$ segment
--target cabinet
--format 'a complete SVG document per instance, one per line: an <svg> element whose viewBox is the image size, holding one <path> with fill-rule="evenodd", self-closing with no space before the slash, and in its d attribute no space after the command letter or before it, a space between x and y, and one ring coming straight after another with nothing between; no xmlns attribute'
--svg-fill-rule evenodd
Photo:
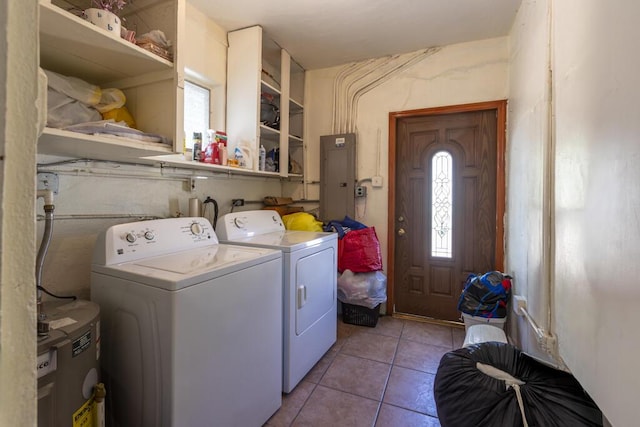
<svg viewBox="0 0 640 427"><path fill-rule="evenodd" d="M277 150L279 154L279 170L269 173L282 177L302 177L304 173L304 144L303 140L304 120L304 69L293 60L288 53L265 35L261 27L256 26L229 33L227 85L227 131L231 153L236 146L248 146L252 153L252 170L258 171L258 156L260 145L264 146L267 153ZM273 119L274 105L279 111L279 122Z"/></svg>
<svg viewBox="0 0 640 427"><path fill-rule="evenodd" d="M132 114L139 129L145 132L163 135L171 140L171 145L139 141L134 139L87 135L47 127L38 142L38 153L75 157L83 157L104 160L128 160L146 156L167 154L182 151L183 123L183 91L184 81L182 59L179 53L185 19L185 0L136 0L125 8L122 15L124 25L140 35L154 29L161 29L172 43L174 55L173 61L166 60L123 39L111 37L108 33L66 10L74 6L80 9L87 6L87 1L67 0L40 0L40 67L62 74L77 77L103 88L112 87L121 89L127 97L126 106Z"/></svg>

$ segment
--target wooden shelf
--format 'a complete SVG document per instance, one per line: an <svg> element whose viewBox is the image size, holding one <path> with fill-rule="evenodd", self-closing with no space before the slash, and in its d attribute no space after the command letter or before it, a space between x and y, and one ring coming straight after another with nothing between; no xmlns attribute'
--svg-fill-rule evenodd
<svg viewBox="0 0 640 427"><path fill-rule="evenodd" d="M303 143L303 139L297 136L293 135L289 135L289 143L299 145Z"/></svg>
<svg viewBox="0 0 640 427"><path fill-rule="evenodd" d="M290 114L296 114L302 112L304 108L302 104L297 101L293 99L290 99Z"/></svg>
<svg viewBox="0 0 640 427"><path fill-rule="evenodd" d="M261 124L260 125L260 138L275 141L277 142L279 139L280 131L271 127Z"/></svg>
<svg viewBox="0 0 640 427"><path fill-rule="evenodd" d="M250 169L235 167L217 165L193 161L185 160L183 155L177 154L172 154L168 155L162 155L148 156L141 160L160 164L167 166L189 169L204 170L216 173L221 173L233 175L261 176L267 178L280 178L280 174L277 172L255 171Z"/></svg>
<svg viewBox="0 0 640 427"><path fill-rule="evenodd" d="M262 92L265 92L270 94L274 96L275 97L280 97L281 93L280 90L263 80L261 82L261 88Z"/></svg>
<svg viewBox="0 0 640 427"><path fill-rule="evenodd" d="M155 72L170 71L174 68L172 63L123 39L110 36L108 32L44 0L40 0L40 34L41 66L56 72L81 78L95 84L99 84Z"/></svg>
<svg viewBox="0 0 640 427"><path fill-rule="evenodd" d="M100 160L116 160L129 161L146 156L173 153L172 147L164 144L140 141L128 138L97 135L90 135L46 127L38 142L38 152L44 154L78 158L86 158Z"/></svg>

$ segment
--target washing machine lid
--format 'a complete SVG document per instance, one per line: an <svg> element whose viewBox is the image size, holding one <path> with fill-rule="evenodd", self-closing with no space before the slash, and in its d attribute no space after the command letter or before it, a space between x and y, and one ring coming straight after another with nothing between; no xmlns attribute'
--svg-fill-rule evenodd
<svg viewBox="0 0 640 427"><path fill-rule="evenodd" d="M281 259L282 255L280 251L264 248L218 244L194 249L112 265L92 265L93 273L100 273L133 281L139 283L172 291L181 289L214 279L273 260Z"/></svg>
<svg viewBox="0 0 640 427"><path fill-rule="evenodd" d="M226 241L232 243L267 248L275 248L285 252L292 252L338 240L337 239L337 233L315 232L290 230L292 231L282 231L255 235L251 237L247 237Z"/></svg>

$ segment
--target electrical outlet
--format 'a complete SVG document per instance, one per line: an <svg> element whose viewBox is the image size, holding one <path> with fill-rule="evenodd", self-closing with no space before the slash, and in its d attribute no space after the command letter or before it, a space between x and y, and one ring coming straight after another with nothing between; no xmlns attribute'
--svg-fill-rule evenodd
<svg viewBox="0 0 640 427"><path fill-rule="evenodd" d="M363 186L356 186L355 189L355 197L366 197L367 192L367 188Z"/></svg>
<svg viewBox="0 0 640 427"><path fill-rule="evenodd" d="M382 176L376 176L372 177L372 186L375 188L379 188L383 187L383 180Z"/></svg>
<svg viewBox="0 0 640 427"><path fill-rule="evenodd" d="M513 295L512 306L513 304L513 309L516 315L521 316L525 314L522 312L522 308L526 310L527 306L527 301L526 297L518 295Z"/></svg>
<svg viewBox="0 0 640 427"><path fill-rule="evenodd" d="M189 178L188 181L185 182L186 190L190 192L194 192L196 189L196 179L194 178Z"/></svg>
<svg viewBox="0 0 640 427"><path fill-rule="evenodd" d="M232 206L238 207L240 206L244 206L245 202L244 199L232 199Z"/></svg>

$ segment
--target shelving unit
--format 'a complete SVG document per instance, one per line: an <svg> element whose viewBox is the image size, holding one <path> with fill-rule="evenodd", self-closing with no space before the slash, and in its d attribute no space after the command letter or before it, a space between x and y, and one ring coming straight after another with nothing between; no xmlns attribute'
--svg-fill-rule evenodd
<svg viewBox="0 0 640 427"><path fill-rule="evenodd" d="M287 178L304 176L303 114L304 78L304 70L292 60L288 52L264 35L262 28L257 26L229 32L227 99L227 131L231 149L237 145L248 145L255 154L256 161L261 144L268 153L272 150L279 150L279 176ZM261 102L264 98L263 93L279 108L280 117L278 130L268 126L261 114ZM294 161L297 166L295 171L289 172L290 159ZM258 170L257 160L254 164L254 170Z"/></svg>
<svg viewBox="0 0 640 427"><path fill-rule="evenodd" d="M229 97L229 127L251 127L252 167L248 169L229 167L186 161L181 154L182 149L184 69L180 49L185 29L185 0L136 0L125 13L126 25L139 35L154 29L161 29L173 43L174 61L169 61L122 39L113 37L105 31L66 10L74 2L80 5L86 3L79 0L39 0L40 14L40 61L43 68L65 75L76 77L103 88L112 87L121 89L127 97L126 105L141 131L167 136L174 142L170 145L146 142L127 138L85 134L46 127L38 142L38 152L42 154L99 160L130 161L189 169L198 169L227 174L251 175L269 178L302 177L302 173L288 173L287 168L277 172L258 171L258 151L261 143L267 150L279 148L281 164L288 164L290 147L293 153L303 148L301 122L290 129L288 124L296 121L293 117L303 111L303 97L290 98L289 80L299 81L300 76L294 78L289 55L272 41L262 37L262 30L258 26L246 30L253 35L247 38L253 52L253 63L229 49L230 64L235 59L244 65L234 64L243 74L229 76L229 88L238 80L245 91ZM280 130L260 123L260 93L270 93L281 112ZM233 141L243 141L242 136Z"/></svg>
<svg viewBox="0 0 640 427"><path fill-rule="evenodd" d="M136 28L139 34L160 28L173 43L174 51L174 62L164 59L123 39L111 37L107 32L64 9L70 3L59 0L40 0L40 61L43 68L65 75L76 77L104 88L113 87L123 90L127 98L127 107L135 119L139 129L146 132L164 135L173 141L173 146L138 141L133 139L88 135L58 129L46 128L38 143L39 153L75 157L84 157L106 160L134 159L143 156L166 154L181 151L184 68L179 53L185 17L185 0L158 1L154 0L142 0L136 2L138 9L127 15L125 10L126 24Z"/></svg>
<svg viewBox="0 0 640 427"><path fill-rule="evenodd" d="M304 178L304 172L306 148L303 138L304 134L304 94L305 70L291 58L290 63L290 86L289 113L289 157L292 170L289 176Z"/></svg>

